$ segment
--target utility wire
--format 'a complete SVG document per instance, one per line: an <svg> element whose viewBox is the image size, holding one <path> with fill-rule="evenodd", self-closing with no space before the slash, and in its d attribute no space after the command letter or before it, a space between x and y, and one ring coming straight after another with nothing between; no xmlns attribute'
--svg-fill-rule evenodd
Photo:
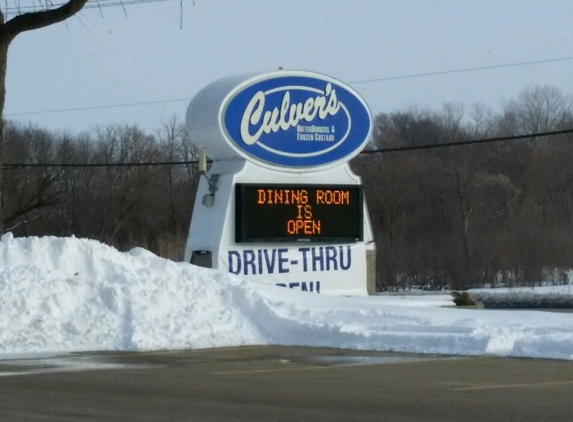
<svg viewBox="0 0 573 422"><path fill-rule="evenodd" d="M91 168L114 167L121 167L164 166L187 165L198 164L198 160L191 160L189 161L152 162L137 162L115 163L57 163L53 164L33 163L13 163L3 164L3 169L30 168L48 168L52 167L67 168ZM208 160L209 163L212 163L212 160Z"/></svg>
<svg viewBox="0 0 573 422"><path fill-rule="evenodd" d="M162 100L142 102L127 103L111 105L93 106L76 108L60 109L53 110L37 111L17 113L8 113L4 116L19 116L26 115L45 114L49 114L66 112L83 111L100 109L104 109L126 107L145 105L160 104L166 103L181 102L186 102L191 101L191 98L184 98L180 99Z"/></svg>
<svg viewBox="0 0 573 422"><path fill-rule="evenodd" d="M529 139L539 137L545 137L554 136L573 133L573 128L562 130L536 133L510 136L479 139L473 140L442 143L421 145L417 146L408 146L387 148L367 150L362 151L361 154L370 154L383 153L398 152L416 150L422 150L458 146L499 142L516 140Z"/></svg>
<svg viewBox="0 0 573 422"><path fill-rule="evenodd" d="M452 70L441 71L422 73L407 75L368 79L353 81L348 84L357 84L377 82L415 78L450 74L470 72L495 69L531 65L565 61L569 61L573 60L573 57L561 57L563 58L558 58L530 61L519 62L477 67L467 68Z"/></svg>
<svg viewBox="0 0 573 422"><path fill-rule="evenodd" d="M351 85L406 79L461 73L503 68L525 66L558 62L569 61L573 60L573 56L567 57L510 63L486 66L431 72L407 75L358 80L347 83ZM25 112L5 113L4 116L20 116L42 114L47 114L82 111L136 106L191 101L191 98L180 98L178 99L171 99L152 101L117 104L113 104L97 106L80 107L63 109L45 110ZM142 1L169 1L167 0L139 0Z"/></svg>
<svg viewBox="0 0 573 422"><path fill-rule="evenodd" d="M112 7L122 7L132 5L151 3L156 3L170 1L174 0L89 0L87 4L81 10L90 9L98 9ZM29 12L37 12L54 9L62 6L67 3L58 3L56 4L50 3L48 7L44 4L20 5L8 6L3 8L5 12L9 12L11 14L17 13L18 14Z"/></svg>
<svg viewBox="0 0 573 422"><path fill-rule="evenodd" d="M366 150L359 154L370 154L385 153L418 150L424 150L437 148L489 143L527 139L539 137L546 137L555 136L573 133L573 128L560 130L502 137L487 138L474 140L422 145ZM65 168L114 167L130 167L153 166L174 166L198 164L198 160L191 160L189 161L150 162L114 163L65 163L49 164L33 163L29 164L23 163L15 163L3 164L3 169L32 168L50 168L54 167ZM209 163L220 160L208 160Z"/></svg>

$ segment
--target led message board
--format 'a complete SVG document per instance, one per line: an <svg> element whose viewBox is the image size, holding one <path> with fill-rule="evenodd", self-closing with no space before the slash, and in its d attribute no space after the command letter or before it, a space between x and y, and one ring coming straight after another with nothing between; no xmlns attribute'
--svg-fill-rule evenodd
<svg viewBox="0 0 573 422"><path fill-rule="evenodd" d="M293 184L248 184L236 183L235 188L236 211L235 226L235 239L236 243L247 242L283 242L304 241L327 242L355 242L363 240L363 194L361 185L315 185Z"/></svg>

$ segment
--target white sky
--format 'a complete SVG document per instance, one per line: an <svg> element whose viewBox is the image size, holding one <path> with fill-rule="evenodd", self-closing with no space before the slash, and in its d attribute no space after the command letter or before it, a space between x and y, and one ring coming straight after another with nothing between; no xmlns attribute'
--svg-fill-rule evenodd
<svg viewBox="0 0 573 422"><path fill-rule="evenodd" d="M197 0L183 0L182 30L180 26L180 1L170 0L163 2L126 6L127 16L121 7L110 8L86 10L66 23L20 35L12 44L9 55L5 117L51 129L76 132L111 123L138 123L144 130L155 131L162 121L176 116L182 122L189 101L171 101L190 98L211 81L236 73L273 71L279 67L320 72L349 83L365 98L373 113L404 111L411 106L436 109L448 102L470 105L479 102L496 109L529 86L549 84L567 93L573 93L573 60L365 83L354 82L515 63L573 57L573 2L569 0ZM58 113L22 114L36 112L145 102L170 101L166 103Z"/></svg>
<svg viewBox="0 0 573 422"><path fill-rule="evenodd" d="M47 353L98 350L168 350L253 345L292 345L452 355L486 355L565 359L573 360L573 318L567 313L454 309L451 296L369 296L355 297L329 296L247 281L226 273L162 259L141 248L124 253L93 240L47 237L14 238L9 233L0 239L0 360L24 353ZM563 286L562 294L571 294L570 286Z"/></svg>

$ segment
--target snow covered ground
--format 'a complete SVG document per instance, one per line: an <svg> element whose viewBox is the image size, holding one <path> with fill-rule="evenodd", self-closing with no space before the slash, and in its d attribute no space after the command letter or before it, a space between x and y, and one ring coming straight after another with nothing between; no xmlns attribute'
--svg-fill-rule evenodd
<svg viewBox="0 0 573 422"><path fill-rule="evenodd" d="M139 247L125 254L94 240L46 237L14 238L8 233L0 239L0 353L4 359L19 354L103 350L150 350L279 344L439 354L516 356L573 360L573 315L565 313L455 309L449 295L334 297L244 281L232 275L162 259Z"/></svg>

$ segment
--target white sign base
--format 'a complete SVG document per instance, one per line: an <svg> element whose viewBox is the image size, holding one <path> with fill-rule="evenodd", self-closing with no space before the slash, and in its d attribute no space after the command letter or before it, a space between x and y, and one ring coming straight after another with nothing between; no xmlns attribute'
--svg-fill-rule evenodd
<svg viewBox="0 0 573 422"><path fill-rule="evenodd" d="M359 295L374 294L374 267L375 246L366 204L363 213L363 240L358 242L335 244L305 241L282 243L235 243L235 207L234 186L238 183L300 183L324 185L334 184L361 185L361 180L350 169L347 163L321 171L313 172L310 178L308 174L288 173L262 168L243 159L214 163L208 175L201 178L196 199L185 254L186 261L232 273L246 279L314 293L341 295Z"/></svg>

